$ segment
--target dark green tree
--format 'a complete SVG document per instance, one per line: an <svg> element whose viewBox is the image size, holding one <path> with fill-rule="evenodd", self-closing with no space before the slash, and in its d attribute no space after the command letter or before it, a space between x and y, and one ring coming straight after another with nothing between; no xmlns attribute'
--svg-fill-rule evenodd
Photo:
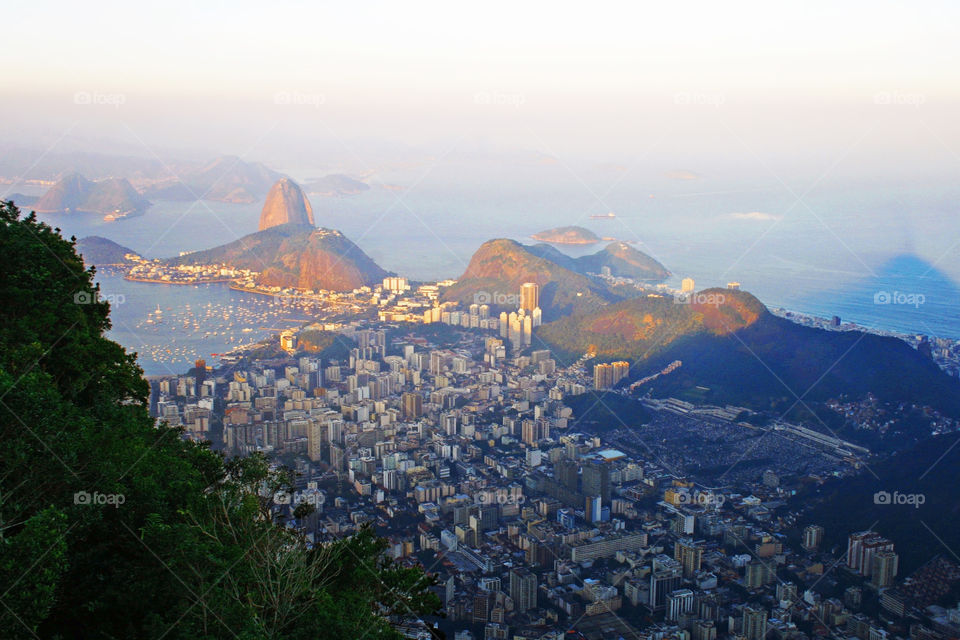
<svg viewBox="0 0 960 640"><path fill-rule="evenodd" d="M440 603L427 589L432 580L421 571L404 569L384 559L385 543L367 530L335 543L312 547L295 531L275 522L268 502L273 490L289 485L290 477L273 469L263 456L226 461L206 445L184 440L179 429L155 425L147 410L149 388L134 357L103 335L110 326L109 305L99 299L93 269L86 269L73 244L32 214L23 218L13 203L0 203L0 522L0 638L357 638L396 637L386 616L410 617L433 612Z"/></svg>

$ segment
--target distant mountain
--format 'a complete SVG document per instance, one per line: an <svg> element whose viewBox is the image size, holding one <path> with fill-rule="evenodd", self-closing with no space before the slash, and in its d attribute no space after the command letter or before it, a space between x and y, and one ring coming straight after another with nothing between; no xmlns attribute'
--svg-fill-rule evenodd
<svg viewBox="0 0 960 640"><path fill-rule="evenodd" d="M97 179L112 176L126 177L136 185L140 179L150 179L169 174L168 166L176 166L176 162L170 157L162 160L150 154L142 155L131 155L127 153L114 153L79 151L50 151L50 146L22 147L15 144L0 142L0 175L21 176L26 179L55 180L70 173L77 173ZM69 135L55 149L60 149L70 143ZM97 147L110 146L106 141L98 140ZM81 145L86 147L89 141L83 140ZM132 145L127 151L135 150ZM143 152L142 146L137 152Z"/></svg>
<svg viewBox="0 0 960 640"><path fill-rule="evenodd" d="M591 231L585 228L577 226L562 226L532 234L532 238L541 242L548 242L558 244L566 244L577 245L594 244L600 242L600 238Z"/></svg>
<svg viewBox="0 0 960 640"><path fill-rule="evenodd" d="M98 236L88 236L77 241L76 249L88 266L93 265L103 266L129 264L124 255L131 254L138 255L136 251L120 245L106 238Z"/></svg>
<svg viewBox="0 0 960 640"><path fill-rule="evenodd" d="M365 183L342 174L332 174L308 183L304 185L304 189L309 195L313 195L329 197L336 196L355 195L370 189L369 185Z"/></svg>
<svg viewBox="0 0 960 640"><path fill-rule="evenodd" d="M860 398L871 392L884 401L923 403L960 417L960 382L941 371L933 361L901 340L856 332L836 332L805 327L772 315L760 301L746 292L712 288L694 295L692 303L682 304L669 297L632 298L591 313L583 313L543 325L535 335L563 357L574 358L593 348L601 360L626 359L633 363L631 379L655 373L674 360L681 360L683 366L646 386L658 395L683 396L694 391L707 401L768 408L773 404L791 406L799 395L807 403L847 395Z"/></svg>
<svg viewBox="0 0 960 640"><path fill-rule="evenodd" d="M609 290L601 281L595 280L532 252L531 248L509 239L495 239L484 243L473 255L466 270L456 283L444 292L442 300L468 304L481 300L501 309L515 308L519 305L514 299L505 297L518 295L522 284L526 282L535 282L540 285L540 306L546 319L555 319L575 311L594 310L621 298Z"/></svg>
<svg viewBox="0 0 960 640"><path fill-rule="evenodd" d="M576 258L568 256L549 244L534 245L528 248L531 253L552 261L570 270L584 274L598 274L602 272L603 267L609 267L611 275L649 282L661 282L671 275L670 271L656 260L623 242L614 242L596 253Z"/></svg>
<svg viewBox="0 0 960 640"><path fill-rule="evenodd" d="M71 173L61 178L42 196L34 204L34 210L39 213L55 213L76 211L86 200L93 188L93 183L78 173Z"/></svg>
<svg viewBox="0 0 960 640"><path fill-rule="evenodd" d="M257 162L247 162L233 156L222 156L202 166L181 171L179 177L154 184L146 188L145 195L158 200L192 201L198 199L246 204L262 200L275 182L285 176Z"/></svg>
<svg viewBox="0 0 960 640"><path fill-rule="evenodd" d="M380 267L356 245L336 230L314 228L310 225L284 224L253 233L228 244L208 250L196 252L168 260L169 264L226 264L237 268L248 269L260 272L258 283L267 286L292 287L304 289L345 291L380 282L388 273Z"/></svg>
<svg viewBox="0 0 960 640"><path fill-rule="evenodd" d="M126 178L111 178L96 182L91 182L81 175L74 172L62 178L34 203L33 209L39 213L85 212L103 214L118 212L136 214L144 211L152 204L135 190Z"/></svg>
<svg viewBox="0 0 960 640"><path fill-rule="evenodd" d="M98 213L127 212L139 213L144 211L152 204L145 198L124 178L111 178L101 181L95 182L94 186L85 203L81 206L81 210Z"/></svg>
<svg viewBox="0 0 960 640"><path fill-rule="evenodd" d="M28 208L33 209L32 205L36 203L40 196L34 196L17 193L10 194L3 199L14 202L19 208L24 209Z"/></svg>
<svg viewBox="0 0 960 640"><path fill-rule="evenodd" d="M314 226L314 222L311 205L299 186L288 178L281 178L272 187L267 195L261 214L259 225L261 231L273 226L289 224Z"/></svg>

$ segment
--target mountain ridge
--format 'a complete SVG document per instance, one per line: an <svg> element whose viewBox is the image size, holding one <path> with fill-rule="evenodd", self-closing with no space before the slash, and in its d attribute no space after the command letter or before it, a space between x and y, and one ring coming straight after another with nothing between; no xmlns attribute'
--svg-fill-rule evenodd
<svg viewBox="0 0 960 640"><path fill-rule="evenodd" d="M170 265L193 264L223 264L259 272L257 285L287 288L342 291L352 290L362 286L375 284L389 274L339 231L325 228L315 228L311 225L282 224L249 234L227 244L166 260Z"/></svg>
<svg viewBox="0 0 960 640"><path fill-rule="evenodd" d="M61 213L78 212L104 214L117 212L130 213L143 213L152 203L139 193L126 178L109 178L95 182L87 179L79 173L70 173L58 180L45 194L35 201L32 208L39 213Z"/></svg>
<svg viewBox="0 0 960 640"><path fill-rule="evenodd" d="M480 246L473 255L463 275L443 293L442 300L468 305L479 299L496 300L499 296L518 294L523 283L534 282L540 285L540 306L546 319L555 319L578 310L596 309L621 298L609 290L603 283L576 272L530 251L528 247L510 239L501 238L487 241Z"/></svg>
<svg viewBox="0 0 960 640"><path fill-rule="evenodd" d="M708 401L769 408L771 403L789 406L802 401L821 401L842 395L860 398L871 392L883 400L924 404L953 415L960 415L960 383L946 374L928 357L899 339L852 331L830 331L798 325L770 313L760 301L745 291L708 289L691 296L691 303L679 303L671 297L633 298L608 306L596 313L579 314L546 324L536 330L536 337L565 358L575 358L592 349L600 360L626 359L632 363L631 380L656 372L678 359L683 366L645 386L655 394L681 396L699 387Z"/></svg>
<svg viewBox="0 0 960 640"><path fill-rule="evenodd" d="M265 199L259 222L259 230L261 231L273 226L288 224L307 225L311 227L315 225L311 205L300 186L288 178L281 178L272 186Z"/></svg>

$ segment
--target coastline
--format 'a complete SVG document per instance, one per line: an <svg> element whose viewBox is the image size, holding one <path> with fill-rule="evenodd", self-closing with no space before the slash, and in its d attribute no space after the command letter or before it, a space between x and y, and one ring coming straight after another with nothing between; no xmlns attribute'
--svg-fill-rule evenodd
<svg viewBox="0 0 960 640"><path fill-rule="evenodd" d="M165 280L146 278L125 275L124 278L126 281L156 284L181 285L215 284L220 283L233 282L234 278L227 277L215 279L195 281L179 281Z"/></svg>

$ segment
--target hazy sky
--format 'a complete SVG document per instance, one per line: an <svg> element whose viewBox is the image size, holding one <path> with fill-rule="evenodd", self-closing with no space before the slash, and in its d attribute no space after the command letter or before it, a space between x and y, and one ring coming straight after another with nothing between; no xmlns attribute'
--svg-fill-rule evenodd
<svg viewBox="0 0 960 640"><path fill-rule="evenodd" d="M680 2L676 3L436 2L83 2L24 0L4 3L2 131L8 137L53 137L70 125L74 135L119 137L129 128L150 145L215 148L239 154L262 137L334 139L368 138L438 146L459 137L528 148L564 148L601 154L623 152L665 131L682 147L728 148L731 128L749 148L797 145L812 149L843 149L866 123L879 122L885 145L958 148L952 113L959 102L960 4L953 2Z"/></svg>

